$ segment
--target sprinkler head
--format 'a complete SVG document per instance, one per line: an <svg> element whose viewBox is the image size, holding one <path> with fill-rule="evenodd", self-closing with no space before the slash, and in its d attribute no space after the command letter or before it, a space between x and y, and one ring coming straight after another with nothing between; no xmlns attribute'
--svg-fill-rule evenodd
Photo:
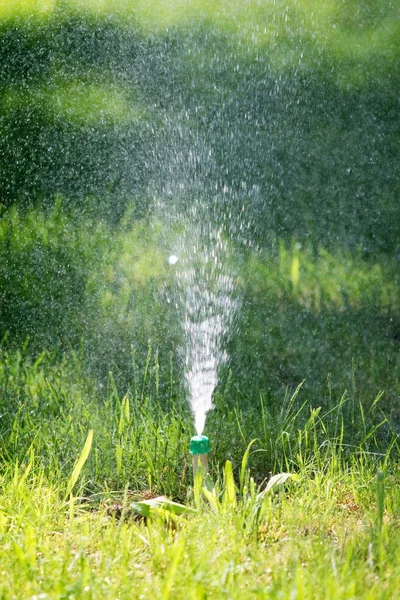
<svg viewBox="0 0 400 600"><path fill-rule="evenodd" d="M199 468L204 473L208 473L208 454L210 451L210 445L209 438L205 436L201 435L202 436L195 436L191 438L190 443L189 451L192 456L193 470L194 479Z"/></svg>
<svg viewBox="0 0 400 600"><path fill-rule="evenodd" d="M197 435L192 437L190 441L190 445L189 450L190 454L195 455L199 455L208 454L210 451L210 445L209 438L203 435Z"/></svg>

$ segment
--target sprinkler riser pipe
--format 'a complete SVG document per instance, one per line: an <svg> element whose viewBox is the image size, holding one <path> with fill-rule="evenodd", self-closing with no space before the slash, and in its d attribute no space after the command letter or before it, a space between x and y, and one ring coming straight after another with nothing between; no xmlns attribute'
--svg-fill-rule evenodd
<svg viewBox="0 0 400 600"><path fill-rule="evenodd" d="M205 473L208 473L208 454L193 454L192 456L193 472L194 479L199 468Z"/></svg>

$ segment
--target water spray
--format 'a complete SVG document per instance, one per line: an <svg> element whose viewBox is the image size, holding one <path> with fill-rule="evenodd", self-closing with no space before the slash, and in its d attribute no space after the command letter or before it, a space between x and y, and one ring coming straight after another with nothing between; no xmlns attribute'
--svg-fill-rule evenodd
<svg viewBox="0 0 400 600"><path fill-rule="evenodd" d="M208 471L208 455L210 451L210 445L209 438L203 435L197 435L191 438L190 443L189 451L192 456L193 466L193 474L194 478L199 468L205 473L209 472Z"/></svg>

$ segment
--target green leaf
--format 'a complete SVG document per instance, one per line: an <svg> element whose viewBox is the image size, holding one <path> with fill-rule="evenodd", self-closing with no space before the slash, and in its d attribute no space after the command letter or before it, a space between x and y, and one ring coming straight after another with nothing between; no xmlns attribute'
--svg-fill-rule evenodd
<svg viewBox="0 0 400 600"><path fill-rule="evenodd" d="M144 502L132 502L130 505L131 509L136 513L143 517L149 517L151 508L148 503Z"/></svg>
<svg viewBox="0 0 400 600"><path fill-rule="evenodd" d="M159 509L162 509L176 515L179 515L187 513L196 513L197 511L193 508L181 504L173 501L164 496L160 496L149 500L134 502L130 505L133 511L145 517L149 517L152 511Z"/></svg>

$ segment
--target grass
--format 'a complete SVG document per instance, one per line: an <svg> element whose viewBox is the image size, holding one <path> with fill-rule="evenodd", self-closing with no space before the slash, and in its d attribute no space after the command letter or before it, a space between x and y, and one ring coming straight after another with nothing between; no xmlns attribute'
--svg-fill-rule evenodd
<svg viewBox="0 0 400 600"><path fill-rule="evenodd" d="M9 598L245 598L394 598L400 582L398 523L399 488L397 435L383 414L378 397L368 415L358 406L354 416L359 434L347 443L351 430L346 398L326 412L309 408L300 388L274 411L264 404L244 413L239 406L230 406L221 392L207 426L213 447L211 474L212 483L199 477L193 484L187 451L193 425L185 403L175 403L166 410L157 399L155 381L140 381L136 391L120 396L110 373L109 384L101 389L79 371L76 355L60 363L58 357L43 353L33 361L25 349L13 350L3 343L0 361L1 400L0 547L1 570L0 597ZM148 519L139 521L131 507L132 501L164 494L195 508L197 512L174 516L161 508L152 510ZM146 377L155 378L148 369Z"/></svg>
<svg viewBox="0 0 400 600"><path fill-rule="evenodd" d="M190 436L192 426L187 407L183 403L170 406L168 411L157 399L157 382L147 387L144 379L137 397L128 392L124 397L120 397L111 373L107 386L98 385L84 376L77 363L77 357L60 365L51 355L44 353L31 362L21 350L13 352L3 348L0 370L1 408L1 454L5 463L24 462L24 457L34 450L39 462L50 481L57 481L68 476L90 430L94 430L94 440L87 470L88 474L84 489L88 494L107 489L120 489L129 481L134 488L142 490L148 488L155 491L162 487L164 492L180 496L187 483L182 459ZM144 396L147 389L153 396Z"/></svg>
<svg viewBox="0 0 400 600"><path fill-rule="evenodd" d="M121 489L128 485L136 490L165 494L184 501L191 477L187 453L190 438L194 433L193 420L185 399L174 396L174 376L171 372L169 394L160 396L156 355L149 349L148 360L142 376L125 394L120 394L111 372L107 384L103 385L85 374L79 355L65 356L61 363L57 354L42 353L34 359L29 356L26 348L11 350L5 341L0 351L0 366L1 454L4 464L24 463L34 450L37 462L51 483L67 480L90 430L94 435L82 490L87 495ZM381 408L382 394L378 395L368 409L361 404L356 405L344 394L338 404L326 409L311 406L300 385L292 395L286 395L280 403L268 403L262 398L251 406L244 407L229 402L229 386L215 397L215 409L208 415L207 426L213 449L213 475L217 476L220 465L227 459L232 462L235 476L239 476L242 459L250 440L257 439L252 458L253 476L260 482L271 472L289 471L306 463L320 471L333 454L348 461L356 452L371 453L379 458L389 449L396 450L396 422Z"/></svg>
<svg viewBox="0 0 400 600"><path fill-rule="evenodd" d="M97 497L65 499L62 490L62 481L52 485L34 464L30 470L9 466L1 477L0 506L1 563L4 575L0 588L3 598L204 598L208 597L251 598L255 597L282 598L394 598L399 584L398 554L399 550L397 505L399 501L398 476L388 462L386 474L377 474L375 461L363 452L353 462L351 470L346 468L336 456L326 461L322 472L316 472L312 465L304 464L297 469L297 478L256 499L257 495L246 470L247 489L243 486L241 495L236 491L228 462L224 470L224 480L217 491L200 497L195 515L167 518L156 511L147 522L135 520L129 510L128 493L118 498L125 508L124 515L117 519Z"/></svg>
<svg viewBox="0 0 400 600"><path fill-rule="evenodd" d="M280 246L275 255L265 252L259 255L252 254L242 271L245 275L237 281L241 292L241 309L238 313L235 330L229 341L230 368L232 372L228 395L243 406L254 403L256 385L268 405L304 380L303 390L310 404L328 410L337 404L346 390L346 404L355 407L362 403L367 411L380 391L384 391L382 402L386 411L396 414L399 393L398 362L399 287L394 258L387 255L364 257L361 252L338 250L332 253L321 247L313 248L294 243Z"/></svg>

